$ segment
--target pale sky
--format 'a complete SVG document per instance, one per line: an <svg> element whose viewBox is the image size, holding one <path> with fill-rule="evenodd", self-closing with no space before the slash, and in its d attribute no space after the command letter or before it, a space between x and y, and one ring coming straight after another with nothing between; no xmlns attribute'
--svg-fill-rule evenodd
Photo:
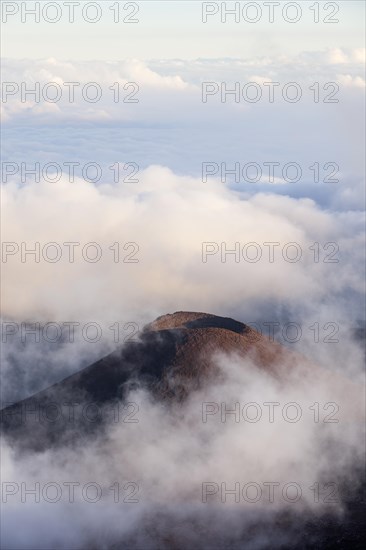
<svg viewBox="0 0 366 550"><path fill-rule="evenodd" d="M291 24L284 21L281 12L284 5L290 3L282 1L273 24L268 23L268 9L263 1L255 4L263 6L262 17L256 24L242 20L236 24L232 16L224 25L220 20L220 14L211 17L206 24L202 24L202 2L198 0L147 0L137 2L140 11L135 17L139 19L138 24L114 23L110 6L116 3L106 0L98 3L102 6L102 19L94 25L83 21L81 15L82 5L88 2L80 0L79 7L75 7L75 22L71 24L67 21L68 9L61 0L57 3L62 7L62 18L55 24L44 22L36 23L31 15L25 24L20 19L21 10L34 7L35 2L1 2L3 11L8 4L18 5L19 13L8 17L7 23L2 25L2 56L15 59L30 58L36 59L52 57L65 60L81 59L115 60L129 58L149 59L180 58L184 59L233 57L242 58L271 55L285 55L337 47L346 48L358 48L364 45L365 4L362 0L333 2L327 3L340 6L339 12L335 16L341 20L337 24L313 23L314 13L309 7L319 3L321 16L331 15L332 6L325 11L326 2L315 3L310 0L299 1L303 15L299 22ZM124 17L130 10L120 11ZM229 9L235 2L226 2ZM249 2L241 2L241 7ZM121 2L122 7L127 2Z"/></svg>

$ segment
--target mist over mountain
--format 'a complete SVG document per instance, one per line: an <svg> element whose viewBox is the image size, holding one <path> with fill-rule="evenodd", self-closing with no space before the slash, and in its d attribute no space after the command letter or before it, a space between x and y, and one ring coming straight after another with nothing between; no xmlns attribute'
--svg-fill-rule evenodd
<svg viewBox="0 0 366 550"><path fill-rule="evenodd" d="M24 432L35 431L39 436L31 438L31 444L42 447L47 444L44 438L60 445L62 432L69 439L72 427L75 434L79 435L79 430L92 429L100 422L90 422L80 419L75 426L71 426L69 415L63 413L56 421L40 423L39 411L45 412L55 406L65 411L65 403L73 404L93 403L103 406L125 399L131 388L136 387L144 388L160 399L174 399L179 402L192 392L211 382L221 374L213 359L214 352L237 354L241 358L250 357L258 368L266 369L271 376L278 376L277 365L281 365L281 369L294 368L301 358L277 343L271 342L251 327L232 319L203 313L178 312L160 317L145 327L139 340L119 347L115 351L77 373L39 393L9 407L3 409L3 425L9 431L20 429L22 436L17 438L24 444L28 440Z"/></svg>
<svg viewBox="0 0 366 550"><path fill-rule="evenodd" d="M3 455L7 480L21 478L28 487L37 479L41 486L51 481L62 487L73 479L100 486L103 494L103 519L108 527L108 534L100 532L100 501L94 506L77 496L71 506L63 496L57 504L24 502L24 511L33 521L25 531L42 547L61 547L118 548L122 545L135 549L230 548L304 548L361 547L363 535L362 446L364 431L360 406L363 390L346 375L330 373L302 355L268 339L249 326L230 318L203 313L177 312L159 317L144 328L138 341L130 342L75 374L28 398L2 410ZM127 498L114 504L108 501L108 490L121 478L134 486L139 496L132 505ZM293 484L301 489L301 500L284 497L283 488ZM50 526L47 536L38 536L42 514L49 518ZM245 484L261 488L260 499L244 493ZM270 498L264 490L269 482L282 491ZM313 414L314 403L320 404L320 423ZM302 415L295 422L289 406ZM7 520L13 521L11 508L6 507ZM66 537L62 529L67 517L69 528ZM12 537L22 548L22 540L12 532ZM84 519L72 520L76 509ZM321 489L316 499L313 490L317 483ZM335 486L335 498L329 498ZM324 422L329 415L333 422Z"/></svg>

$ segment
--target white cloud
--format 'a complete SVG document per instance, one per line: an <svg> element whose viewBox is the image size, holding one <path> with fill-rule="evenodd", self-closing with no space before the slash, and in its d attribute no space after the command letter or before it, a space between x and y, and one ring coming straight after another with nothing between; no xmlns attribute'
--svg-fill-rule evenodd
<svg viewBox="0 0 366 550"><path fill-rule="evenodd" d="M349 58L345 52L341 49L340 48L336 48L329 51L329 62L332 64L342 64L347 63L349 62Z"/></svg>
<svg viewBox="0 0 366 550"><path fill-rule="evenodd" d="M222 310L233 307L239 297L243 304L260 299L274 299L290 303L303 302L304 296L315 301L320 299L326 289L327 296L350 290L362 292L362 273L353 269L362 256L358 243L362 232L363 214L340 215L324 212L310 199L295 200L289 197L266 194L257 194L244 200L240 194L235 194L224 184L210 179L205 185L198 179L176 175L166 168L153 165L139 174L139 183L95 186L82 180L71 183L65 178L57 183L42 182L20 185L11 182L3 187L3 240L17 243L26 242L29 248L36 242L44 244L54 241L61 245L61 260L55 264L42 260L37 264L31 256L22 264L20 252L3 263L3 314L7 316L59 318L91 318L97 313L100 318L118 316L123 309L132 319L137 312L145 311L145 318L172 309ZM242 259L238 264L231 255L222 264L219 251L202 264L202 242L227 243L227 248L232 249L238 241L241 248L248 242L258 242L263 249L261 260L254 264ZM63 242L100 243L103 255L98 263L85 262L78 248L76 263L68 263L68 251ZM311 243L341 242L341 261L335 264L314 263L314 253L309 250ZM110 246L114 243L136 242L140 248L136 264L114 263ZM295 264L283 260L282 251L288 242L296 242L302 250L302 259ZM269 264L269 249L261 243L279 242L274 262ZM349 265L344 259L352 256L353 260Z"/></svg>
<svg viewBox="0 0 366 550"><path fill-rule="evenodd" d="M366 85L365 79L359 76L352 76L349 74L341 74L337 76L338 82L344 86L358 88L364 89Z"/></svg>

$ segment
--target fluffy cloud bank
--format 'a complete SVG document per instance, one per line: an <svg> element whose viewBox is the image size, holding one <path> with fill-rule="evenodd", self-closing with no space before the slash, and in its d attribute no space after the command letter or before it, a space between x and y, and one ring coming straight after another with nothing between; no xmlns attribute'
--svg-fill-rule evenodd
<svg viewBox="0 0 366 550"><path fill-rule="evenodd" d="M124 183L99 186L77 179L72 183L65 178L56 183L42 182L23 185L8 182L3 188L4 227L3 236L3 312L5 316L27 319L36 316L49 320L65 319L118 318L122 310L130 320L136 313L144 311L148 318L171 308L223 311L241 301L243 314L246 305L259 300L276 300L281 303L302 304L306 295L308 301L318 302L325 296L329 299L351 292L357 294L363 290L362 258L363 250L363 213L338 213L323 211L310 199L299 199L259 193L244 200L242 195L233 192L215 178L206 182L174 174L168 168L153 166L139 173L139 183ZM84 251L82 247L93 241L98 247ZM40 250L36 255L26 252L36 247ZM50 242L58 243L54 248L43 248ZM269 245L264 243L276 243L271 254ZM75 243L73 255L70 246L64 243ZM251 250L245 248L249 243L256 243ZM237 254L229 254L236 246Z"/></svg>

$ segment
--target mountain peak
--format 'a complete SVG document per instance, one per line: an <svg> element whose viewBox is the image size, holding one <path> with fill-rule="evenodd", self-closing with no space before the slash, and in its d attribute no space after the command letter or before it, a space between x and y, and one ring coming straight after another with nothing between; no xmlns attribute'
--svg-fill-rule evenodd
<svg viewBox="0 0 366 550"><path fill-rule="evenodd" d="M248 326L231 318L219 316L207 313L199 312L178 311L171 314L167 314L159 317L146 327L149 330L164 330L180 328L183 329L193 329L214 328L232 331L242 335L245 331L251 330Z"/></svg>
<svg viewBox="0 0 366 550"><path fill-rule="evenodd" d="M244 370L248 367L247 359L259 369L264 369L271 375L279 377L279 366L282 373L298 364L298 356L277 343L272 342L249 326L233 319L200 312L179 311L161 316L144 328L139 341L126 343L107 356L71 376L25 400L2 410L3 427L7 433L14 435L19 442L22 438L17 429L29 432L38 432L40 448L50 442L61 442L63 435L70 437L70 425L66 422L53 423L52 428L39 426L31 416L18 426L16 419L20 417L22 409L33 410L45 409L52 404L62 409L64 402L82 403L93 403L99 406L126 400L131 389L138 387L143 388L160 400L181 402L192 392L206 386L220 377L221 369L219 363L216 359L217 353L235 357ZM72 428L75 435L91 429L90 423L85 423L82 417Z"/></svg>

